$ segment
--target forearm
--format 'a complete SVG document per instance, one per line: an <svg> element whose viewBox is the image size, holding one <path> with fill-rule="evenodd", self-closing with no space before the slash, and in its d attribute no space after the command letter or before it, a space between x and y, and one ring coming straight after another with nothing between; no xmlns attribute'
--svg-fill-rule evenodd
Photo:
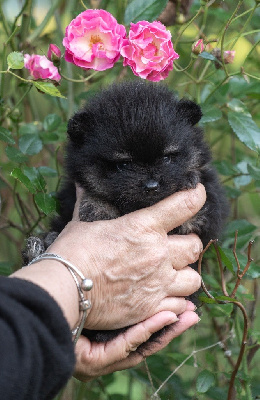
<svg viewBox="0 0 260 400"><path fill-rule="evenodd" d="M23 268L17 271L10 276L11 277L23 279L31 282L39 286L43 289L48 292L51 297L58 303L70 327L73 328L77 323L79 319L79 312L78 293L76 285L68 269L60 262L53 260L41 260L41 261Z"/></svg>

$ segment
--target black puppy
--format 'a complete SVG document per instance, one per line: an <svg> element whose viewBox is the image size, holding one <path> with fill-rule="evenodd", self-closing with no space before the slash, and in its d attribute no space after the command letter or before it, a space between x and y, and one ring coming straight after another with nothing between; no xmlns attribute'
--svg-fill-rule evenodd
<svg viewBox="0 0 260 400"><path fill-rule="evenodd" d="M68 125L69 138L66 155L66 182L58 196L60 203L60 216L51 221L51 231L60 232L71 219L76 199L75 181L84 189L85 193L80 209L80 220L89 221L115 218L138 209L149 206L174 193L184 189L193 188L200 182L205 186L207 194L206 203L197 215L171 232L179 234L197 233L205 246L210 239L218 237L224 220L227 214L227 203L215 171L210 164L211 157L209 149L203 139L203 131L195 126L202 116L200 107L191 101L177 99L169 89L162 85L136 81L112 86L92 98L86 107L72 117ZM108 341L123 330L113 331L86 331L86 336L95 341Z"/></svg>

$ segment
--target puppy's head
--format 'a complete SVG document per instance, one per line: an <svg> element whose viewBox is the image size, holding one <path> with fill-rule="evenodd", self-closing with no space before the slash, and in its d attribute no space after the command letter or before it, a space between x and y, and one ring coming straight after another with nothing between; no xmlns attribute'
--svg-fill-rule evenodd
<svg viewBox="0 0 260 400"><path fill-rule="evenodd" d="M108 89L101 92L92 99L85 108L75 115L69 122L68 128L69 140L67 152L67 161L68 171L72 178L78 182L89 191L108 200L117 206L123 212L127 212L153 204L172 193L197 184L199 171L209 160L209 153L207 147L203 141L201 130L195 126L202 116L200 107L191 101L185 100L178 101L171 91L164 86L136 81L112 86ZM197 171L197 181L191 182L194 177L194 171Z"/></svg>

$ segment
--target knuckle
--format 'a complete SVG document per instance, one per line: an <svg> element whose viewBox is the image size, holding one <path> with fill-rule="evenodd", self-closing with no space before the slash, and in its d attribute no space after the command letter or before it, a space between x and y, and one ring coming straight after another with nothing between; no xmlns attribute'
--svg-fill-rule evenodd
<svg viewBox="0 0 260 400"><path fill-rule="evenodd" d="M186 209L191 213L189 214L194 215L198 210L197 200L198 198L196 194L192 189L191 191L187 191L185 195L184 202Z"/></svg>

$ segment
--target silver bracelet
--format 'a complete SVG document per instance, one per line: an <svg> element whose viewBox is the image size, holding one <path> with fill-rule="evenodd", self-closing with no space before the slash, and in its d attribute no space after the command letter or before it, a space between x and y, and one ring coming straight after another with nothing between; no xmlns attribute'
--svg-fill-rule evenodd
<svg viewBox="0 0 260 400"><path fill-rule="evenodd" d="M74 345L76 343L84 327L87 315L87 311L91 308L91 302L84 297L84 292L89 291L93 288L93 283L91 279L85 278L83 274L72 264L69 261L65 260L60 256L56 254L48 253L43 253L32 260L28 265L33 264L41 260L48 259L59 261L64 265L65 265L71 274L76 284L78 290L79 296L79 309L82 314L80 321L76 328L72 330L72 334ZM81 285L77 277L77 274L82 280Z"/></svg>

